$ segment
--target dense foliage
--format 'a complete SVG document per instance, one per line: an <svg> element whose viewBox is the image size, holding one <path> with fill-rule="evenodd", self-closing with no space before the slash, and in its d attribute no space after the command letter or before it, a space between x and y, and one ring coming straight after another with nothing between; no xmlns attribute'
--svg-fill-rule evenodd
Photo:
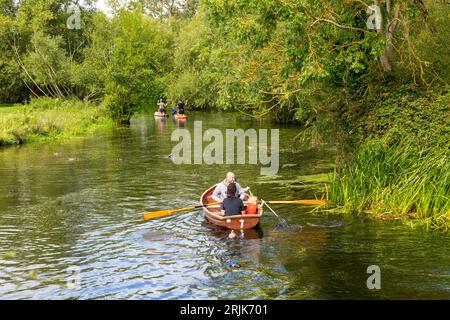
<svg viewBox="0 0 450 320"><path fill-rule="evenodd" d="M364 140L351 160L338 167L332 178L330 197L332 201L346 209L357 212L365 211L375 214L407 219L417 218L428 227L450 230L450 150L449 146L450 128L449 108L450 104L450 93L433 93L425 97L419 92L402 87L388 94L384 99L375 104L375 110L368 122L369 139Z"/></svg>
<svg viewBox="0 0 450 320"><path fill-rule="evenodd" d="M348 101L358 101L373 87L381 83L401 81L429 87L448 83L450 77L448 48L444 45L450 29L447 6L444 2L424 1L374 1L382 8L383 22L380 30L370 30L367 26L369 4L359 1L229 0L180 1L150 0L109 1L114 14L107 16L93 7L93 1L85 1L79 8L79 28L68 29L68 23L75 18L71 0L1 0L0 31L0 99L2 103L20 102L35 96L67 97L73 95L90 100L103 98L115 119L127 121L134 112L155 102L161 96L167 96L171 102L184 98L190 107L211 107L223 109L238 109L245 113L262 116L272 111L281 120L296 120L308 125L323 113L340 111L339 97Z"/></svg>

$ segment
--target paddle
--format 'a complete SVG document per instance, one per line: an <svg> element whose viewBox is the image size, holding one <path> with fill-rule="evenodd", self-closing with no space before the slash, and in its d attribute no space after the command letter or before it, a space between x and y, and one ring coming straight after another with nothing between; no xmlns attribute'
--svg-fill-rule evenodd
<svg viewBox="0 0 450 320"><path fill-rule="evenodd" d="M220 204L222 202L213 202L206 205L201 205L188 207L177 209L162 210L162 211L149 212L143 213L143 219L146 220L166 216L175 213L185 211L192 210L204 207Z"/></svg>

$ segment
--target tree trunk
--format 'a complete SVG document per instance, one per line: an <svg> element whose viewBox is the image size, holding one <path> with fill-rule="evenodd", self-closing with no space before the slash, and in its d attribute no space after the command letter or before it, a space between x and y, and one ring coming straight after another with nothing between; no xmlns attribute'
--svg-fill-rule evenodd
<svg viewBox="0 0 450 320"><path fill-rule="evenodd" d="M381 65L385 72L389 72L392 70L393 44L394 32L398 24L399 19L400 5L395 3L394 11L394 15L392 20L388 20L388 24L386 30L386 44L384 52L380 59ZM387 0L386 5L386 9L388 14L390 13L391 5L391 1Z"/></svg>

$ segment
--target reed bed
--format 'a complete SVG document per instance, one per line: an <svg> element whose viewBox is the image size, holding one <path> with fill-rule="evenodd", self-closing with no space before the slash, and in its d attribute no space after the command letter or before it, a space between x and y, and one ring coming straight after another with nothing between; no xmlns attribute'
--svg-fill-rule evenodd
<svg viewBox="0 0 450 320"><path fill-rule="evenodd" d="M330 196L330 201L343 209L353 212L367 212L373 215L383 215L395 218L402 218L415 219L414 223L424 225L429 228L450 230L450 152L448 148L431 148L423 149L411 144L401 145L389 145L377 140L372 140L362 145L353 161L335 170L331 177Z"/></svg>

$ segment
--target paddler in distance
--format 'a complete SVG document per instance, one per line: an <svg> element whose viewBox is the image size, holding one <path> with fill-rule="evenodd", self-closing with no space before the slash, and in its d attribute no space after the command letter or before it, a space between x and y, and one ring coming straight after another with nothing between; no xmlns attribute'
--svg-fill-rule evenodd
<svg viewBox="0 0 450 320"><path fill-rule="evenodd" d="M157 106L158 104L158 112L160 116L165 115L165 105L162 99L159 99Z"/></svg>

